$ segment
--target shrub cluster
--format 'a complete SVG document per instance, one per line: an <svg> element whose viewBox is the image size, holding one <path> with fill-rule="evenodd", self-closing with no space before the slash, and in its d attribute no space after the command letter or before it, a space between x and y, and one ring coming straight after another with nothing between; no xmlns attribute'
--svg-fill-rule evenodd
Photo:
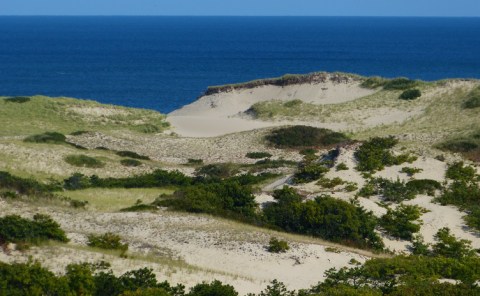
<svg viewBox="0 0 480 296"><path fill-rule="evenodd" d="M79 167L94 168L102 168L106 165L104 163L96 158L85 155L67 155L64 159L67 163L73 166Z"/></svg>
<svg viewBox="0 0 480 296"><path fill-rule="evenodd" d="M395 157L390 150L392 148L398 143L398 140L391 136L392 137L383 138L375 137L363 143L354 154L355 157L358 162L357 169L360 171L367 171L372 172L382 170L386 166L398 165L407 162L413 162L417 158L404 153Z"/></svg>
<svg viewBox="0 0 480 296"><path fill-rule="evenodd" d="M119 162L124 166L129 167L137 167L143 164L139 160L133 159L123 159Z"/></svg>
<svg viewBox="0 0 480 296"><path fill-rule="evenodd" d="M57 132L46 132L42 134L33 135L25 138L24 140L25 142L38 143L59 144L61 144L66 143L66 139L65 135L62 134Z"/></svg>
<svg viewBox="0 0 480 296"><path fill-rule="evenodd" d="M122 238L118 235L111 233L104 233L106 234L98 235L92 234L88 236L88 246L93 247L104 249L113 250L119 250L122 252L122 256L127 251L129 247L127 243L122 243Z"/></svg>
<svg viewBox="0 0 480 296"><path fill-rule="evenodd" d="M453 152L460 153L465 157L473 161L480 162L480 132L476 132L468 135L467 136L449 140L439 144L437 147L441 149Z"/></svg>
<svg viewBox="0 0 480 296"><path fill-rule="evenodd" d="M30 97L18 96L14 97L9 97L4 99L5 102L10 103L25 103L30 101L31 99Z"/></svg>
<svg viewBox="0 0 480 296"><path fill-rule="evenodd" d="M373 89L380 88L378 87L383 87L388 80L384 78L376 76L372 77L370 77L363 81L360 86L364 88Z"/></svg>
<svg viewBox="0 0 480 296"><path fill-rule="evenodd" d="M476 174L475 168L471 166L465 165L462 161L449 166L445 176L453 181L448 187L444 189L442 193L436 200L444 205L448 204L457 206L468 213L465 219L468 225L479 230L480 230L480 176Z"/></svg>
<svg viewBox="0 0 480 296"><path fill-rule="evenodd" d="M403 201L413 199L418 192L414 188L409 186L404 182L399 180L393 181L387 179L381 178L373 178L366 183L364 187L360 189L358 195L364 197L368 197L374 195L381 195L385 201L399 203Z"/></svg>
<svg viewBox="0 0 480 296"><path fill-rule="evenodd" d="M356 205L327 196L321 196L314 199L303 202L302 197L291 188L285 187L283 189L274 191L274 197L277 202L268 204L264 207L263 212L266 222L286 231L310 235L358 247L366 248L383 249L383 244L381 240L374 230L376 225L376 219L371 212L367 212L362 208Z"/></svg>
<svg viewBox="0 0 480 296"><path fill-rule="evenodd" d="M402 205L404 204L398 206L395 210L388 209L386 214L381 217L379 221L379 225L390 235L397 238L408 240L412 240L414 234L420 230L421 224L416 222L420 217L422 213L422 209L420 207L413 205Z"/></svg>
<svg viewBox="0 0 480 296"><path fill-rule="evenodd" d="M115 154L122 157L137 159L144 160L149 160L151 159L147 156L141 155L135 152L129 151L116 151Z"/></svg>
<svg viewBox="0 0 480 296"><path fill-rule="evenodd" d="M267 152L248 152L246 155L247 158L255 159L259 159L268 158L272 156L273 155Z"/></svg>
<svg viewBox="0 0 480 296"><path fill-rule="evenodd" d="M422 94L420 90L418 89L408 89L403 92L402 93L399 97L400 99L405 100L413 100L417 98L421 97Z"/></svg>
<svg viewBox="0 0 480 296"><path fill-rule="evenodd" d="M50 216L41 214L35 214L32 220L26 219L16 215L11 215L0 218L0 242L9 243L9 242L16 243L32 243L36 244L46 240L54 240L62 242L67 242L68 240L64 231L60 227L60 225L53 220Z"/></svg>
<svg viewBox="0 0 480 296"><path fill-rule="evenodd" d="M465 100L464 107L468 109L472 109L479 108L480 106L480 87L477 87L468 94Z"/></svg>
<svg viewBox="0 0 480 296"><path fill-rule="evenodd" d="M410 88L414 87L418 85L418 81L407 79L409 78L399 77L401 78L397 78L389 80L382 87L386 90L406 90Z"/></svg>
<svg viewBox="0 0 480 296"><path fill-rule="evenodd" d="M287 252L290 248L287 242L288 241L280 240L276 239L278 238L272 237L269 242L268 246L267 247L268 252L275 253L283 253Z"/></svg>
<svg viewBox="0 0 480 296"><path fill-rule="evenodd" d="M407 167L403 167L401 170L401 172L406 174L410 177L411 177L417 173L419 173L423 171L423 169L417 168Z"/></svg>
<svg viewBox="0 0 480 296"><path fill-rule="evenodd" d="M265 137L268 142L278 148L295 148L314 147L318 146L322 147L326 147L347 142L350 140L345 134L326 129L307 126L292 126L274 130Z"/></svg>
<svg viewBox="0 0 480 296"><path fill-rule="evenodd" d="M48 195L50 191L58 189L55 185L48 185L42 184L33 179L28 178L22 178L14 176L7 172L0 171L0 189L12 191L17 194L26 195Z"/></svg>

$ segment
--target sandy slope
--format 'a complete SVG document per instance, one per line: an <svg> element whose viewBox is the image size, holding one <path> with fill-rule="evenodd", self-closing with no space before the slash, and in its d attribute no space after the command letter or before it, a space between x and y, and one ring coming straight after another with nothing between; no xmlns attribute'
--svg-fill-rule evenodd
<svg viewBox="0 0 480 296"><path fill-rule="evenodd" d="M299 84L284 86L267 85L250 89L235 90L228 92L224 92L201 97L196 101L179 109L174 111L168 115L168 121L172 124L174 132L180 135L190 137L209 137L259 128L289 124L305 124L330 128L337 130L346 128L345 124L324 124L312 122L304 122L300 120L293 122L267 122L238 117L254 104L259 102L275 100L288 101L296 99L315 104L336 104L349 101L372 94L375 91L359 87L359 81L352 81L345 83L327 82L312 84Z"/></svg>

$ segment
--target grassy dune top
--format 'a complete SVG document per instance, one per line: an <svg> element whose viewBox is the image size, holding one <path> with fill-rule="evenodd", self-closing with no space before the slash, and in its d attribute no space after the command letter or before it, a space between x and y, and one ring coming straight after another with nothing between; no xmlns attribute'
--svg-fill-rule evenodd
<svg viewBox="0 0 480 296"><path fill-rule="evenodd" d="M129 108L111 105L107 105L92 101L67 98L53 98L42 96L33 96L31 97L22 97L18 98L0 97L0 136L13 136L28 135L52 131L60 132L66 134L81 130L88 130L93 128L97 131L122 130L128 130L136 132L151 133L160 132L169 126L165 120L165 116L155 111L150 110Z"/></svg>

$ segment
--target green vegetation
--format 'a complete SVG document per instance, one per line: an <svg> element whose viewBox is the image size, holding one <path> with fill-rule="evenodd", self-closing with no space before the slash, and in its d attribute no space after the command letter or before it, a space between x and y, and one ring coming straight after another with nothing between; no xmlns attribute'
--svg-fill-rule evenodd
<svg viewBox="0 0 480 296"><path fill-rule="evenodd" d="M413 191L417 194L424 194L428 195L433 196L435 195L435 191L443 189L442 185L437 181L428 179L413 179L415 180L411 180L406 183L406 187Z"/></svg>
<svg viewBox="0 0 480 296"><path fill-rule="evenodd" d="M376 224L376 220L373 214L356 205L327 196L320 196L314 199L303 202L302 197L291 188L285 187L281 190L276 190L273 195L277 203L267 204L264 208L263 213L267 222L268 223L286 231L310 235L362 248L366 248L383 249L383 243L374 230Z"/></svg>
<svg viewBox="0 0 480 296"><path fill-rule="evenodd" d="M218 164L211 164L203 166L195 170L195 175L199 177L208 178L226 178L231 177L237 173L238 173L238 167L230 163L220 163Z"/></svg>
<svg viewBox="0 0 480 296"><path fill-rule="evenodd" d="M402 93L399 97L400 99L405 100L413 100L418 98L421 97L422 94L420 90L418 89L408 89L403 92Z"/></svg>
<svg viewBox="0 0 480 296"><path fill-rule="evenodd" d="M317 183L317 185L319 185L325 188L331 189L336 187L337 186L342 185L346 183L345 181L338 177L332 178L334 179L330 179L323 177Z"/></svg>
<svg viewBox="0 0 480 296"><path fill-rule="evenodd" d="M336 166L336 170L339 171L345 170L349 170L348 166L344 163L340 163Z"/></svg>
<svg viewBox="0 0 480 296"><path fill-rule="evenodd" d="M407 79L409 78L400 77L402 78L397 78L389 80L384 84L383 88L386 90L406 90L413 87L417 86L419 83L418 81Z"/></svg>
<svg viewBox="0 0 480 296"><path fill-rule="evenodd" d="M410 177L412 177L414 175L423 171L423 169L410 167L402 167L401 171L399 171L406 174Z"/></svg>
<svg viewBox="0 0 480 296"><path fill-rule="evenodd" d="M436 200L443 205L449 204L454 205L467 212L465 219L468 225L480 231L480 176L476 174L475 169L471 166L465 165L462 161L449 166L446 173L446 177L454 181L448 187L444 189L442 193Z"/></svg>
<svg viewBox="0 0 480 296"><path fill-rule="evenodd" d="M68 240L64 232L60 227L60 225L53 220L50 216L41 214L35 214L32 220L26 219L16 215L11 215L0 218L0 244L8 243L35 244L48 240L54 240L62 242L67 242Z"/></svg>
<svg viewBox="0 0 480 296"><path fill-rule="evenodd" d="M137 159L144 160L149 160L151 159L147 156L141 155L135 152L129 151L116 151L115 154L122 157Z"/></svg>
<svg viewBox="0 0 480 296"><path fill-rule="evenodd" d="M346 135L326 129L306 126L293 126L289 127L274 130L266 136L266 140L272 145L278 148L294 148L317 147L328 147L339 144L348 142L350 140Z"/></svg>
<svg viewBox="0 0 480 296"><path fill-rule="evenodd" d="M169 172L161 169L146 174L122 178L100 178L95 175L88 177L82 174L78 173L73 174L72 176L64 180L64 188L68 190L75 190L95 187L100 188L149 188L173 186L185 186L189 185L193 182L192 178L186 176L178 171Z"/></svg>
<svg viewBox="0 0 480 296"><path fill-rule="evenodd" d="M480 162L480 132L474 132L462 137L458 137L443 142L436 146L441 149L453 152L460 153L465 157L473 161Z"/></svg>
<svg viewBox="0 0 480 296"><path fill-rule="evenodd" d="M323 175L329 171L329 168L323 163L315 162L317 161L304 160L299 166L298 171L294 175L293 181L297 184L306 183L314 181L320 179Z"/></svg>
<svg viewBox="0 0 480 296"><path fill-rule="evenodd" d="M67 163L73 166L79 167L96 168L101 168L105 166L105 164L101 161L93 157L92 157L85 155L67 155L64 159Z"/></svg>
<svg viewBox="0 0 480 296"><path fill-rule="evenodd" d="M288 241L280 240L276 239L278 238L272 237L269 242L268 246L267 247L268 252L275 253L283 253L287 252L290 248L287 242Z"/></svg>
<svg viewBox="0 0 480 296"><path fill-rule="evenodd" d="M403 201L413 199L418 193L413 187L407 186L405 182L399 180L393 181L387 179L381 178L373 178L368 181L363 188L359 191L358 195L363 197L367 197L375 195L381 195L384 201L390 202L399 203Z"/></svg>
<svg viewBox="0 0 480 296"><path fill-rule="evenodd" d="M203 160L201 159L195 159L189 158L187 161L187 165L193 165L193 166L197 165L201 165L203 164Z"/></svg>
<svg viewBox="0 0 480 296"><path fill-rule="evenodd" d="M398 143L398 140L391 136L390 137L384 138L375 137L363 143L354 154L358 162L357 170L362 171L374 172L382 169L386 166L398 165L407 162L413 162L417 158L404 153L395 157L390 150L392 148Z"/></svg>
<svg viewBox="0 0 480 296"><path fill-rule="evenodd" d="M302 100L296 99L294 100L288 101L283 104L284 107L288 108L292 108L302 104L303 102Z"/></svg>
<svg viewBox="0 0 480 296"><path fill-rule="evenodd" d="M384 78L377 76L373 76L375 77L370 77L364 80L360 86L364 88L373 89L379 88L384 86L388 80Z"/></svg>
<svg viewBox="0 0 480 296"><path fill-rule="evenodd" d="M29 102L31 100L30 97L17 96L15 97L10 97L3 99L6 101L4 102L13 103L17 103L21 104Z"/></svg>
<svg viewBox="0 0 480 296"><path fill-rule="evenodd" d="M66 139L65 135L62 134L57 132L46 132L42 134L34 135L30 136L24 139L25 142L39 143L58 144L62 144L66 143Z"/></svg>
<svg viewBox="0 0 480 296"><path fill-rule="evenodd" d="M69 134L76 131L83 130L87 130L99 132L103 132L115 130L122 130L138 132L146 127L142 126L147 123L161 130L166 128L165 116L155 111L122 107L97 103L92 101L64 98L52 98L41 96L28 97L29 101L25 103L12 103L7 100L0 100L0 136L14 136L30 134L40 134L45 132L54 131L65 134ZM92 109L99 112L91 112Z"/></svg>
<svg viewBox="0 0 480 296"><path fill-rule="evenodd" d="M123 159L119 162L124 166L129 167L137 167L143 164L139 161L135 159Z"/></svg>
<svg viewBox="0 0 480 296"><path fill-rule="evenodd" d="M478 87L477 87L469 93L468 94L465 99L464 108L470 109L474 109L480 107L480 86Z"/></svg>
<svg viewBox="0 0 480 296"><path fill-rule="evenodd" d="M413 234L418 232L421 226L419 223L415 223L420 217L422 213L422 209L420 207L412 205L405 205L401 204L394 210L388 209L386 214L381 217L379 221L379 225L390 235L397 238L408 240L412 240Z"/></svg>
<svg viewBox="0 0 480 296"><path fill-rule="evenodd" d="M247 158L256 159L269 158L273 155L267 152L248 152L246 155Z"/></svg>
<svg viewBox="0 0 480 296"><path fill-rule="evenodd" d="M106 234L98 235L92 234L88 236L88 246L93 247L110 250L120 250L122 255L124 255L128 249L128 247L129 247L127 243L122 243L122 238L118 235L111 233L104 233Z"/></svg>
<svg viewBox="0 0 480 296"><path fill-rule="evenodd" d="M48 185L42 184L33 179L29 178L22 178L14 176L7 172L0 171L0 191L6 190L11 191L16 194L27 195L31 196L50 195L50 191L61 189L55 185L57 184Z"/></svg>

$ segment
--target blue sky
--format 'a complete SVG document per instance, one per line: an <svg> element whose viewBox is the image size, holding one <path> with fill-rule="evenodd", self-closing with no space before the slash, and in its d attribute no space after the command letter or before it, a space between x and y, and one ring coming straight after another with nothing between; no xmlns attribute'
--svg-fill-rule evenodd
<svg viewBox="0 0 480 296"><path fill-rule="evenodd" d="M480 0L0 0L0 15L246 15L250 16L261 15L308 15L331 16L480 16Z"/></svg>

